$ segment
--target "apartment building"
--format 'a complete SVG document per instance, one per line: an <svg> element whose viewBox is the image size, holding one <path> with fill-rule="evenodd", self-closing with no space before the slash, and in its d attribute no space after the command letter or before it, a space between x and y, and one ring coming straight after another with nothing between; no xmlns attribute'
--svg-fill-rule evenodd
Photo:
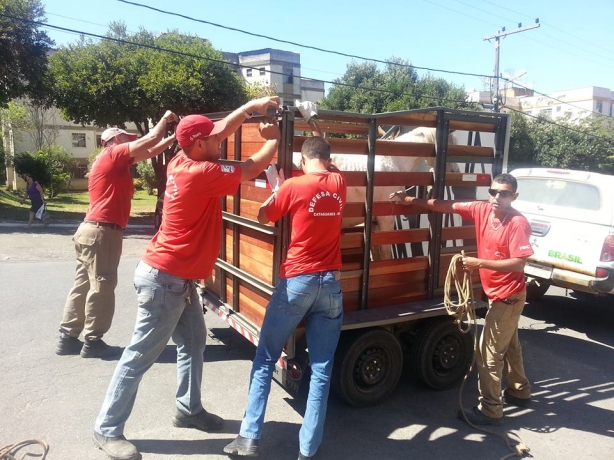
<svg viewBox="0 0 614 460"><path fill-rule="evenodd" d="M589 87L572 89L563 91L559 91L552 93L547 96L536 95L523 97L519 98L520 108L524 113L535 116L542 115L555 120L559 118L570 116L570 120L579 120L588 116L599 114L612 117L614 114L614 91L610 89L599 87L591 86Z"/></svg>

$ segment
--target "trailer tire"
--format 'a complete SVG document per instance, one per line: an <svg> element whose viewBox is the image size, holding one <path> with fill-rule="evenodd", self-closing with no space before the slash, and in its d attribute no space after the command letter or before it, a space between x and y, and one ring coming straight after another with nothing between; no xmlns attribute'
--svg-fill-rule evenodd
<svg viewBox="0 0 614 460"><path fill-rule="evenodd" d="M410 351L410 363L412 370L424 384L434 389L441 390L451 388L463 378L473 359L474 354L473 343L473 335L469 333L462 333L450 317L441 320L427 322L418 332Z"/></svg>
<svg viewBox="0 0 614 460"><path fill-rule="evenodd" d="M375 405L387 399L395 389L401 375L403 364L403 354L401 346L396 337L386 330L377 328L342 335L341 340L336 352L332 376L332 387L334 392L349 404L356 407L365 407Z"/></svg>

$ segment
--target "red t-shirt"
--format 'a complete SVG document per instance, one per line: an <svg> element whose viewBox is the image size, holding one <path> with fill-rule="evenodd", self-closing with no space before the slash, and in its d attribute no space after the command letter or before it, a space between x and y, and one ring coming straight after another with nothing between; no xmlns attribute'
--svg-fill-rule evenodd
<svg viewBox="0 0 614 460"><path fill-rule="evenodd" d="M164 201L162 222L159 230L150 242L143 259L147 264L180 278L189 279L206 279L210 276L220 250L222 225L221 196L236 193L242 175L240 166L221 165L215 162L191 160L182 150L169 162L167 170L167 181Z"/></svg>
<svg viewBox="0 0 614 460"><path fill-rule="evenodd" d="M134 188L130 171L130 167L134 162L134 158L130 156L129 143L124 143L104 149L95 159L89 174L88 187L90 204L84 220L112 223L116 224L123 228L127 226L130 214L131 204Z"/></svg>
<svg viewBox="0 0 614 460"><path fill-rule="evenodd" d="M340 242L342 213L346 199L346 185L343 176L336 169L332 168L328 172L312 173L286 180L278 190L275 197L265 208L266 215L273 223L287 213L290 213L291 236L287 257L280 268L280 277L284 278L305 274L331 270L339 270L341 266Z"/></svg>
<svg viewBox="0 0 614 460"><path fill-rule="evenodd" d="M531 228L526 218L516 210L511 207L501 226L493 228L490 218L492 211L492 205L487 202L472 202L454 203L454 210L464 218L474 220L476 229L478 258L488 260L498 260L531 256L533 252L529 239L531 232ZM480 278L486 295L493 301L505 299L525 289L525 277L523 272L500 272L487 269L480 269Z"/></svg>

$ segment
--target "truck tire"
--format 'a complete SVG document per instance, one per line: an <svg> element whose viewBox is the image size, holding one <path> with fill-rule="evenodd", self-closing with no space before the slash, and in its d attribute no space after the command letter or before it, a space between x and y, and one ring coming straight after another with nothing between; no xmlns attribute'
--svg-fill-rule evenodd
<svg viewBox="0 0 614 460"><path fill-rule="evenodd" d="M526 284L527 296L527 300L540 300L545 294L549 290L550 284L543 280L539 280L539 285L535 282L531 282Z"/></svg>
<svg viewBox="0 0 614 460"><path fill-rule="evenodd" d="M334 392L349 404L356 407L365 407L378 404L388 398L395 389L401 375L403 364L403 354L400 343L394 335L384 329L377 328L342 335L335 357L332 376L332 387Z"/></svg>
<svg viewBox="0 0 614 460"><path fill-rule="evenodd" d="M413 372L422 382L433 389L442 390L450 388L457 384L463 378L473 359L474 353L473 335L469 333L462 333L452 319L447 318L427 322L419 330L410 349L410 364Z"/></svg>

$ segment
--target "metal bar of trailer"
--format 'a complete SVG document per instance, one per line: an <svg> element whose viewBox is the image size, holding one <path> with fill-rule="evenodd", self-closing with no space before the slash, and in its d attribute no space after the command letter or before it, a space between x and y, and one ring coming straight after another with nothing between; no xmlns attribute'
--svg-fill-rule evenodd
<svg viewBox="0 0 614 460"><path fill-rule="evenodd" d="M274 287L262 281L257 278L225 261L218 259L216 262L216 266L234 276L234 277L244 281L254 287L269 295L272 295ZM239 311L236 307L238 303L234 304L235 306L235 311Z"/></svg>
<svg viewBox="0 0 614 460"><path fill-rule="evenodd" d="M437 119L436 138L437 142L434 174L435 178L433 186L433 199L445 199L445 180L439 180L445 177L447 166L447 155L449 132L449 123L443 111L439 111ZM433 212L430 217L431 229L431 236L429 244L429 253L430 265L428 277L428 286L427 294L428 298L433 298L435 289L438 285L439 281L439 276L443 219L443 215L438 212Z"/></svg>
<svg viewBox="0 0 614 460"><path fill-rule="evenodd" d="M227 293L225 287L225 274L221 272L221 276L216 281L220 294L220 298L223 302L227 302ZM225 259L227 258L227 254L225 241L225 231L222 231L221 237L220 254L220 258ZM228 140L224 139L221 146L220 158L225 160L228 159ZM222 196L222 209L226 209L227 205L227 196ZM235 132L234 136L235 144L239 135Z"/></svg>
<svg viewBox="0 0 614 460"><path fill-rule="evenodd" d="M235 221L230 221L230 227L232 231L232 246L233 262L238 266L240 266L240 238L239 227ZM239 127L235 133L234 154L234 161L241 161L242 151L242 127ZM236 276L232 276L232 293L233 303L236 307L237 311L240 311L239 296L240 298L239 280ZM233 208L232 213L238 216L240 213L241 187L238 187L233 200Z"/></svg>
<svg viewBox="0 0 614 460"><path fill-rule="evenodd" d="M373 203L375 163L376 146L377 124L375 119L371 119L369 123L368 146L367 167L366 176L367 180L365 204L366 206L366 211L364 229L364 235L365 249L363 255L363 269L360 309L368 309L368 299L369 279L371 256L370 252L371 244L371 235L373 224Z"/></svg>
<svg viewBox="0 0 614 460"><path fill-rule="evenodd" d="M223 211L222 216L223 220L231 223L236 224L253 229L260 232L264 234L276 236L279 232L277 228L268 225L260 224L250 219L237 215Z"/></svg>

